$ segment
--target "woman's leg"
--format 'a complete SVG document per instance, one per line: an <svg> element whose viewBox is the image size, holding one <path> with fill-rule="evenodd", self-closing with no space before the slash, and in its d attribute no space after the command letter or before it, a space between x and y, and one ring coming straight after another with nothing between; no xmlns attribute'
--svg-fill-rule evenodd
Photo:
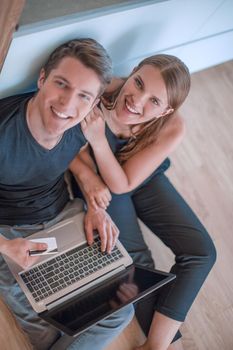
<svg viewBox="0 0 233 350"><path fill-rule="evenodd" d="M124 246L130 254L134 261L136 263L145 267L154 268L154 262L152 258L151 253L146 244L143 237L137 218L133 202L129 194L120 195L116 195L112 194L112 200L107 210L111 217L118 227L120 231L119 239ZM142 299L138 304L137 302L136 311L136 315L139 322L145 334L147 334L150 327L151 322L153 318L153 305L154 305L156 296L154 294Z"/></svg>
<svg viewBox="0 0 233 350"><path fill-rule="evenodd" d="M153 268L154 264L151 253L146 244L143 238L142 233L140 227L138 223L137 217L133 203L130 194L116 195L112 193L112 199L108 208L107 211L119 229L120 233L119 238L121 242L132 257L135 263L148 267Z"/></svg>
<svg viewBox="0 0 233 350"><path fill-rule="evenodd" d="M175 262L170 271L175 273L177 277L174 281L163 288L160 292L155 307L157 311L152 325L153 329L149 335L156 345L152 349L166 349L168 345L164 346L163 343L169 344L180 324L183 321L197 294L213 265L216 259L216 251L212 241L207 232L194 213L172 185L163 173L154 177L136 190L132 197L138 217L172 250L175 255ZM168 335L167 339L161 337L164 331ZM159 335L163 340L160 344ZM149 349L149 347L145 347L142 349ZM171 330L170 334L168 328Z"/></svg>

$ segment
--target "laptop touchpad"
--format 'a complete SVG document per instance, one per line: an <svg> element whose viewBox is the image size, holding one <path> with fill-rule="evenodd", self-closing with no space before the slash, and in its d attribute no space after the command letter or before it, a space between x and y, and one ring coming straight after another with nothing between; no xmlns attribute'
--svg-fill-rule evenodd
<svg viewBox="0 0 233 350"><path fill-rule="evenodd" d="M59 251L63 250L69 247L82 242L85 240L85 235L83 229L81 231L80 229L75 222L71 220L65 223L61 223L61 225L60 226L56 225L57 226L52 228L48 230L47 229L48 236L52 237L56 237L58 250Z"/></svg>

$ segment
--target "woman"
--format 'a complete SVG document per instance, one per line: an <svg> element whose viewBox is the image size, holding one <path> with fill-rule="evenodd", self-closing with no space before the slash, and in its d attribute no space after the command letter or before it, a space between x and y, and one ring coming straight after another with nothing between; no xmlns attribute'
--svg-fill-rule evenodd
<svg viewBox="0 0 233 350"><path fill-rule="evenodd" d="M190 76L187 68L178 58L168 55L155 55L144 60L135 68L129 78L123 81L115 91L108 91L103 98L99 109L95 109L82 123L83 132L91 147L91 151L102 179L94 171L93 163L85 150L71 164L71 169L84 193L87 201L90 205L108 207L108 211L120 230L120 239L137 263L148 266L153 266L151 255L142 237L137 221L137 216L170 248L175 255L175 262L170 271L177 275L175 281L162 289L155 303L155 310L147 341L138 350L159 350L168 349L186 315L199 290L212 267L216 259L216 252L210 236L186 203L169 181L164 172L169 166L168 155L175 149L182 139L185 131L183 119L176 112L187 96L190 88ZM77 166L79 170L79 175L75 170Z"/></svg>

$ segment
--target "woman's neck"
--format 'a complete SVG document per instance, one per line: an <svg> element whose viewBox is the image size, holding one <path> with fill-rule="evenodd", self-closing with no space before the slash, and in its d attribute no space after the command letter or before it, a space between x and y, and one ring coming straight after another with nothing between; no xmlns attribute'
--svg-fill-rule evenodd
<svg viewBox="0 0 233 350"><path fill-rule="evenodd" d="M102 104L102 110L104 117L105 121L107 124L110 130L117 136L123 138L128 138L132 135L130 126L129 125L125 125L119 122L119 121L116 114L115 109L111 110L106 109Z"/></svg>

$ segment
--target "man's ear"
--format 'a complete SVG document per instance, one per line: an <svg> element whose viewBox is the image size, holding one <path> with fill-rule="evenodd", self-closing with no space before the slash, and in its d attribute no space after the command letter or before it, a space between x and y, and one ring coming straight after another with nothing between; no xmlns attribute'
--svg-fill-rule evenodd
<svg viewBox="0 0 233 350"><path fill-rule="evenodd" d="M38 89L40 89L44 83L45 79L45 71L43 68L40 70L39 77L37 83Z"/></svg>

